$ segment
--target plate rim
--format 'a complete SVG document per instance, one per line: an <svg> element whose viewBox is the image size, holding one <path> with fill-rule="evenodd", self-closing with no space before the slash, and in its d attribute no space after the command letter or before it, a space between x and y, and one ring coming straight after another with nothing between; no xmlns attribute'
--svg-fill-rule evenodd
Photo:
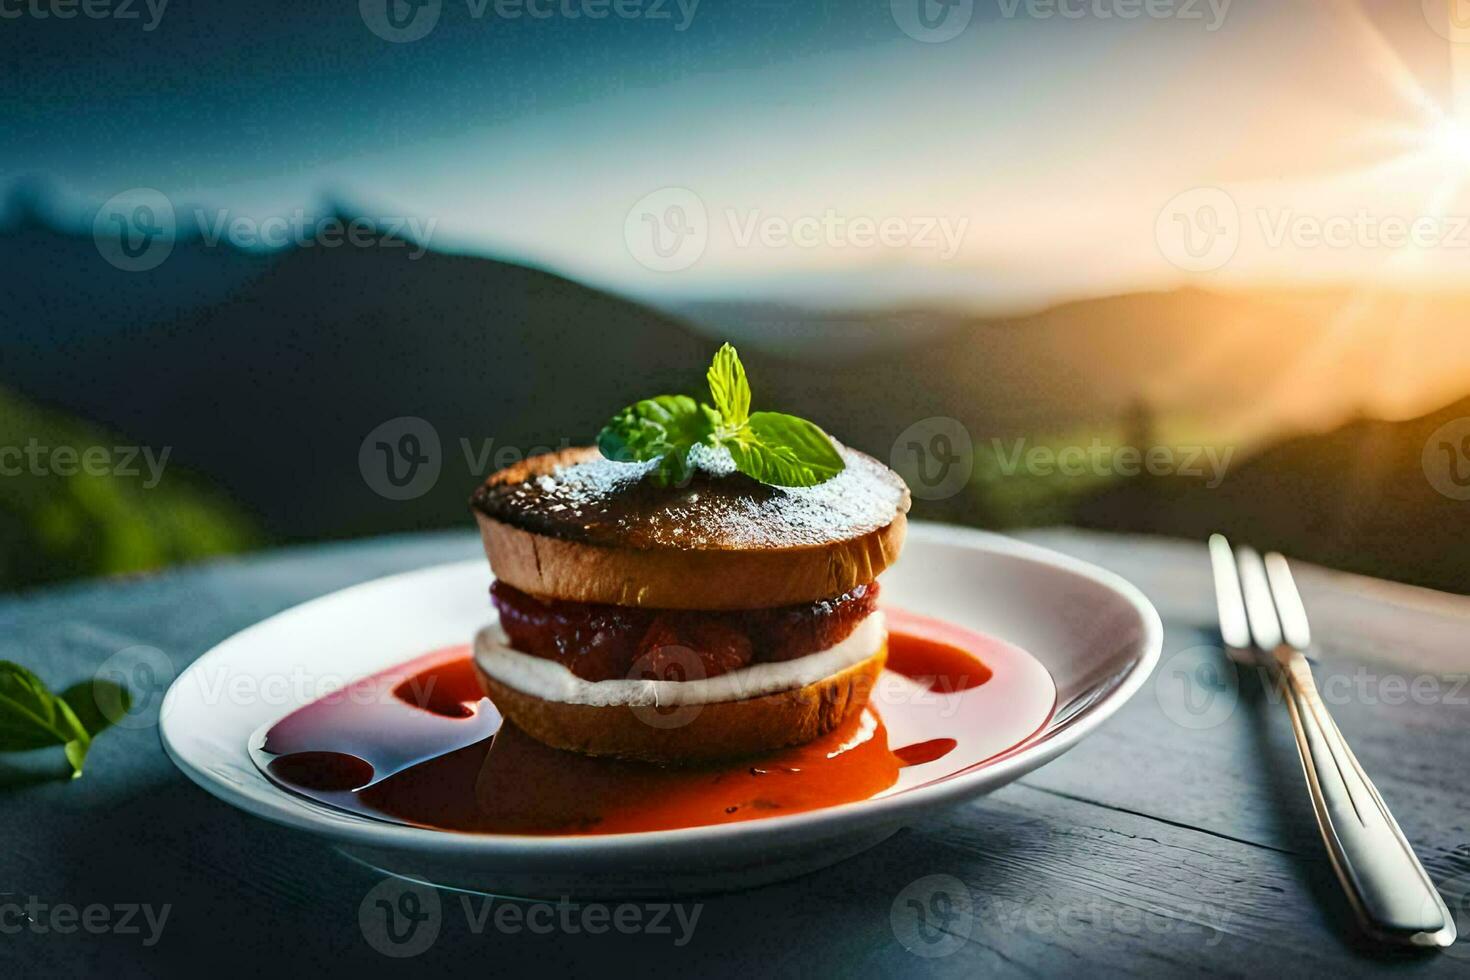
<svg viewBox="0 0 1470 980"><path fill-rule="evenodd" d="M1066 570L1105 587L1126 601L1138 616L1143 630L1137 644L1137 663L1114 686L1053 735L998 760L903 793L764 819L664 830L595 835L476 834L389 823L315 804L323 813L299 804L314 802L288 793L257 772L244 744L237 751L268 794L259 797L208 772L181 748L169 722L174 702L183 697L184 681L230 653L228 646L283 619L309 614L315 606L408 577L484 565L484 559L465 559L420 567L364 581L300 602L231 634L193 660L172 682L160 706L159 735L166 756L190 780L211 795L251 815L346 844L397 850L430 850L439 857L470 856L534 857L550 850L567 854L620 856L656 846L664 853L743 843L770 837L809 837L885 824L899 824L916 812L949 805L983 794L987 787L997 788L1057 758L1113 716L1149 680L1162 654L1163 626L1158 612L1142 591L1118 574L1053 549L994 532L933 522L915 521L909 524L909 535L942 543L961 541L975 548ZM289 806L274 802L276 796L291 802Z"/></svg>

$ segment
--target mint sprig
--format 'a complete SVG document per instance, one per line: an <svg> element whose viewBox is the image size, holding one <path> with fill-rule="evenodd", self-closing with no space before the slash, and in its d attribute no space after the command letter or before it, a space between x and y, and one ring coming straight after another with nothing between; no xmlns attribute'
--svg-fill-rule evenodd
<svg viewBox="0 0 1470 980"><path fill-rule="evenodd" d="M680 483L687 479L690 471L689 452L694 445L708 444L719 421L718 413L687 396L663 395L634 403L621 411L599 433L598 446L604 456L617 461L630 462L662 459L655 476L662 482Z"/></svg>
<svg viewBox="0 0 1470 980"><path fill-rule="evenodd" d="M62 746L74 779L80 776L93 738L112 722L99 707L105 702L125 713L132 702L126 689L103 680L80 683L69 688L60 696L54 695L36 675L24 667L11 661L0 661L0 751L23 751L55 746Z"/></svg>
<svg viewBox="0 0 1470 980"><path fill-rule="evenodd" d="M751 399L751 393L745 370L736 350L727 342L716 353L706 375L712 399L722 424L728 427L738 428L744 426L748 419Z"/></svg>
<svg viewBox="0 0 1470 980"><path fill-rule="evenodd" d="M784 487L800 487L820 484L840 473L846 465L829 436L819 427L806 419L775 412L751 412L751 388L736 349L726 342L715 355L706 375L713 406L682 395L663 395L639 401L617 413L600 431L597 443L604 457L623 462L660 461L649 477L662 485L684 483L692 473L691 450L698 445L727 449L739 471L762 483Z"/></svg>

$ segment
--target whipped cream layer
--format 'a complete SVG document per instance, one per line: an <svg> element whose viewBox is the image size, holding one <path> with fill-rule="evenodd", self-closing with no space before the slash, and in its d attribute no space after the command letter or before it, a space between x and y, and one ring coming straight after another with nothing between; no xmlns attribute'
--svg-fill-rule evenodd
<svg viewBox="0 0 1470 980"><path fill-rule="evenodd" d="M886 641L886 627L882 613L877 610L859 622L848 636L830 648L787 661L757 663L713 677L683 681L628 679L591 681L578 677L557 661L525 654L510 647L498 623L482 628L475 637L474 654L477 665L488 675L516 690L549 701L596 706L671 706L696 705L732 701L797 689L835 674L873 656Z"/></svg>

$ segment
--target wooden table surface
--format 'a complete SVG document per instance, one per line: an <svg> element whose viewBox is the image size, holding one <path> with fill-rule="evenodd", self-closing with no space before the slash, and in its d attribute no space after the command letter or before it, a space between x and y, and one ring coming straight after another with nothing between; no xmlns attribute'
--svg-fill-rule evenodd
<svg viewBox="0 0 1470 980"><path fill-rule="evenodd" d="M1026 537L1119 571L1151 595L1168 627L1163 660L1151 683L1106 726L1059 760L989 797L932 816L859 858L799 880L742 893L703 897L692 932L642 933L567 931L498 930L478 897L444 892L435 943L412 959L386 959L359 926L359 908L382 877L309 838L242 814L190 784L164 757L154 724L137 724L99 738L84 777L74 783L36 777L60 760L44 754L0 758L0 973L6 976L203 974L358 973L366 971L600 973L611 967L695 976L1084 975L1470 975L1470 943L1441 954L1382 953L1358 940L1316 833L1284 707L1220 659L1204 549L1194 544L1047 530ZM1470 887L1470 641L1470 600L1304 568L1298 577L1320 641L1318 676L1339 723L1435 879L1463 904ZM89 676L108 658L139 644L163 651L176 671L229 634L290 605L359 581L478 553L474 536L447 532L282 551L131 580L86 583L0 599L0 656L33 666L55 690ZM972 912L919 942L908 898L959 887L968 893ZM89 905L95 908L92 930L77 924ZM158 691L144 691L156 719Z"/></svg>

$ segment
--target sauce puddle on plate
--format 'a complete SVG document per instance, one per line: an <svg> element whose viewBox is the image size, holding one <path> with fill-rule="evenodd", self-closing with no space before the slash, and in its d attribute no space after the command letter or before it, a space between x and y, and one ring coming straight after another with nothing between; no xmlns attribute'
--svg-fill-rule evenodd
<svg viewBox="0 0 1470 980"><path fill-rule="evenodd" d="M1020 745L1045 726L1055 703L1055 688L1044 668L1030 655L1001 641L939 621L890 609L888 664L865 709L812 743L749 759L692 768L670 768L583 756L543 746L503 720L476 680L468 645L442 649L354 683L294 712L253 736L249 750L257 766L277 784L315 801L381 820L460 832L530 834L606 834L662 830L731 822L806 811L900 792L959 774Z"/></svg>

